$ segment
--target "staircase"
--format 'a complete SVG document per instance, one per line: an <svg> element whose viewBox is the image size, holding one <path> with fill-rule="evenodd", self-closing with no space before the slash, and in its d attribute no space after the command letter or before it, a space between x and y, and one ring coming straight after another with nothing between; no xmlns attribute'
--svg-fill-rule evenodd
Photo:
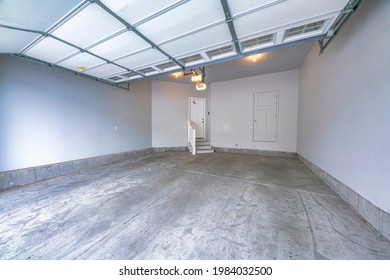
<svg viewBox="0 0 390 280"><path fill-rule="evenodd" d="M192 121L188 121L188 148L189 152L193 155L195 155L198 153L214 153L214 150L210 144L206 139L200 138L196 138L196 131L195 126Z"/></svg>
<svg viewBox="0 0 390 280"><path fill-rule="evenodd" d="M203 153L214 153L214 150L210 144L206 139L196 139L196 153L200 154Z"/></svg>

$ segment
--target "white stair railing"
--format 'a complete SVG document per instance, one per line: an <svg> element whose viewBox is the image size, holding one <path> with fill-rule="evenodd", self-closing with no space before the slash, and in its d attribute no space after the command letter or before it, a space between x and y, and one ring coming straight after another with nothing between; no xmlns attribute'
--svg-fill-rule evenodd
<svg viewBox="0 0 390 280"><path fill-rule="evenodd" d="M188 136L189 150L194 156L196 153L196 130L194 125L192 121L188 121Z"/></svg>

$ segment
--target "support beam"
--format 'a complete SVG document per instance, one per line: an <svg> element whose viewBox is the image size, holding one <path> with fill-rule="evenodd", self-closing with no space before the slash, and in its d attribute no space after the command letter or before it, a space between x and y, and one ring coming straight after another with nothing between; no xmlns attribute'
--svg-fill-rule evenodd
<svg viewBox="0 0 390 280"><path fill-rule="evenodd" d="M106 80L97 78L83 73L81 72L76 72L66 68L43 61L32 57L21 54L14 54L14 56L27 60L45 65L52 67L55 67L60 68L68 72L70 72L76 75L83 77L100 82L109 85L125 90L130 91L129 81L126 82L127 86L122 86L116 83L112 83ZM123 84L125 83L120 83Z"/></svg>
<svg viewBox="0 0 390 280"><path fill-rule="evenodd" d="M239 45L237 36L234 25L232 16L231 15L230 9L228 5L227 0L221 0L221 2L224 12L226 20L226 22L228 25L230 33L232 38L232 42L234 43L237 54L241 54L241 49Z"/></svg>
<svg viewBox="0 0 390 280"><path fill-rule="evenodd" d="M140 32L133 26L130 24L125 20L116 14L101 2L102 1L96 0L90 0L91 3L95 3L123 24L124 24L129 31L133 31L135 33L150 45L152 48L157 50L165 56L171 61L172 61L182 68L184 71L184 65L161 49L161 48Z"/></svg>
<svg viewBox="0 0 390 280"><path fill-rule="evenodd" d="M287 1L289 0L274 0L272 1L268 1L268 3L264 4L260 4L260 6L257 6L248 10L246 10L235 15L234 18L235 19L239 18L240 17L245 16L252 13L265 9L269 8L269 7L277 5L283 2Z"/></svg>
<svg viewBox="0 0 390 280"><path fill-rule="evenodd" d="M2 28L14 30L20 31L42 35L45 33L41 31L39 31L28 29L20 28L7 25L4 25L0 24L0 28Z"/></svg>
<svg viewBox="0 0 390 280"><path fill-rule="evenodd" d="M181 0L181 1L173 3L173 4L147 17L139 21L134 23L134 27L136 27L159 16L164 14L190 1L191 0Z"/></svg>
<svg viewBox="0 0 390 280"><path fill-rule="evenodd" d="M16 56L21 57L30 57L24 55L25 52L36 44L41 40L46 37L49 37L58 41L62 43L70 46L78 50L82 53L87 53L90 55L100 59L106 62L106 63L115 65L129 72L132 72L143 77L145 77L145 75L134 70L129 69L109 60L90 52L87 50L73 44L60 38L49 33L44 32L35 30L19 28L6 25L0 25L0 28L4 28L14 30L22 31L41 35L42 36L35 40L26 47ZM51 66L55 64L49 63L45 63ZM59 61L60 62L64 60L65 60L65 57L64 59ZM71 57L66 57L66 58L67 59ZM31 60L33 59L28 59Z"/></svg>
<svg viewBox="0 0 390 280"><path fill-rule="evenodd" d="M206 73L205 66L202 67L198 69L201 71L203 80L203 83L206 83Z"/></svg>
<svg viewBox="0 0 390 280"><path fill-rule="evenodd" d="M90 4L88 0L85 0L81 3L70 12L64 17L54 25L44 32L37 31L41 34L41 37L36 38L36 39L29 44L23 49L19 52L19 54L23 54L24 53L38 42L44 37L48 37L47 34L51 34L51 32L55 30L69 19L79 12L84 9Z"/></svg>
<svg viewBox="0 0 390 280"><path fill-rule="evenodd" d="M319 47L321 50L323 48L324 44L324 40L322 39L318 41Z"/></svg>
<svg viewBox="0 0 390 280"><path fill-rule="evenodd" d="M140 75L142 75L135 71L122 66L114 62L97 55L87 50L77 46L73 44L59 38L53 35L49 34L45 34L44 36L50 37L58 41L73 47L78 49L81 53L86 53L90 55L100 59L106 62L106 63L115 65L127 71L136 73ZM69 58L68 56L67 60ZM143 74L142 76L144 76Z"/></svg>
<svg viewBox="0 0 390 280"><path fill-rule="evenodd" d="M69 13L53 26L46 32L39 31L27 29L23 29L10 26L3 26L3 27L16 30L40 34L41 36L36 39L19 52L19 55L24 55L24 53L36 44L45 37L49 37L67 45L71 46L77 49L82 53L87 53L104 61L109 64L112 64L124 69L126 71L135 73L140 76L145 77L145 75L137 71L132 70L115 63L115 62L106 59L88 51L88 50L75 45L67 41L57 37L50 33L55 30L65 22L79 12L87 7L91 3L94 1L86 0L81 3ZM56 62L58 63L64 61L61 60ZM65 58L68 59L72 56ZM52 66L53 64L48 63Z"/></svg>
<svg viewBox="0 0 390 280"><path fill-rule="evenodd" d="M348 3L341 12L337 19L336 20L330 28L328 33L330 37L328 39L324 44L324 42L320 43L320 55L323 54L326 49L331 43L336 36L343 28L350 19L356 10L363 4L365 0L350 0Z"/></svg>

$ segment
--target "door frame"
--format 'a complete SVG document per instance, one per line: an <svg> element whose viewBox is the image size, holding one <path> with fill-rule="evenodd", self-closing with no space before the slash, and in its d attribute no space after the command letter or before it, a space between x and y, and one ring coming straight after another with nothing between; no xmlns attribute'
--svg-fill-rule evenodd
<svg viewBox="0 0 390 280"><path fill-rule="evenodd" d="M199 99L203 100L204 104L203 117L204 122L203 123L203 138L196 137L198 138L196 139L206 139L207 124L206 117L206 108L207 104L206 102L206 98L200 97L189 97L188 100L188 121L192 120L191 119L191 100L194 99Z"/></svg>
<svg viewBox="0 0 390 280"><path fill-rule="evenodd" d="M253 142L278 142L279 138L279 89L268 89L270 90L265 90L257 91L253 93L253 115L252 113L253 119L252 131L253 137ZM264 95L271 92L275 92L276 94L276 111L275 130L275 140L255 140L255 120L256 100L256 96L257 94Z"/></svg>

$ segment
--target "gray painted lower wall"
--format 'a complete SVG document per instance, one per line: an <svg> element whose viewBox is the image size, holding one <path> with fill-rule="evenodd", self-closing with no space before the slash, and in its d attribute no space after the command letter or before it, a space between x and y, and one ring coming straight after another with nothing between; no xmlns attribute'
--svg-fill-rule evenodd
<svg viewBox="0 0 390 280"><path fill-rule="evenodd" d="M257 155L275 157L279 157L296 158L298 154L291 152L271 151L265 150L247 149L231 148L217 147L213 147L214 151L216 152L233 153L244 154ZM154 152L156 152L187 151L189 150L187 146L180 146L176 147L157 147L153 148Z"/></svg>
<svg viewBox="0 0 390 280"><path fill-rule="evenodd" d="M218 147L213 147L216 152L236 153L243 154L259 155L263 156L267 156L282 157L294 158L296 157L296 153L292 152L274 151L267 150L247 149L232 148Z"/></svg>
<svg viewBox="0 0 390 280"><path fill-rule="evenodd" d="M180 151L188 151L188 147L183 146L180 146L176 147L157 147L153 148L153 151L156 152L163 152Z"/></svg>
<svg viewBox="0 0 390 280"><path fill-rule="evenodd" d="M247 149L232 148L218 147L213 147L214 151L216 152L233 153L244 154L257 155L275 157L279 157L296 158L297 154L293 152L271 151L267 150ZM176 147L157 147L153 148L155 153L156 152L175 151L187 151L189 150L187 146L180 146Z"/></svg>
<svg viewBox="0 0 390 280"><path fill-rule="evenodd" d="M154 152L154 148L149 148L145 149L142 149L119 153L96 157L76 160L29 168L10 171L0 173L0 190L7 190L12 188L26 185L60 176L62 176L81 171L83 171L97 167L128 159L144 155L150 154Z"/></svg>
<svg viewBox="0 0 390 280"><path fill-rule="evenodd" d="M310 169L328 185L332 189L348 204L365 220L383 235L386 239L390 240L390 214L375 206L369 201L341 182L328 173L323 170L302 156L298 154L298 159Z"/></svg>

